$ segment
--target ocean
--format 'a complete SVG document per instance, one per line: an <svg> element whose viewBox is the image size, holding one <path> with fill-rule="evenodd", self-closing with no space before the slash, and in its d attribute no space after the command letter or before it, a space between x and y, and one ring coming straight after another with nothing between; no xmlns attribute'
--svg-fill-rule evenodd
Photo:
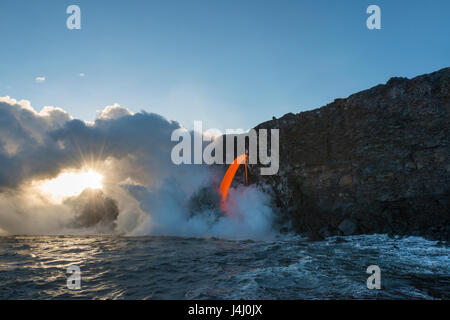
<svg viewBox="0 0 450 320"><path fill-rule="evenodd" d="M16 236L0 237L0 299L450 299L450 250L448 244L428 240L418 237L389 237L385 235L368 235L345 237L333 237L323 241L310 242L300 236L290 235L281 235L268 241L228 240L213 238L190 238L155 236L137 237L101 236ZM377 265L380 269L380 289L369 290L366 284L369 275L366 271L369 265ZM77 265L80 270L80 289L69 289L67 267Z"/></svg>

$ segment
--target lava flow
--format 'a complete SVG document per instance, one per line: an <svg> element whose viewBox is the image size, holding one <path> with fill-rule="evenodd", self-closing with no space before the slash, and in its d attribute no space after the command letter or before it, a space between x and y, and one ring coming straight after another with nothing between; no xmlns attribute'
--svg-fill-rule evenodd
<svg viewBox="0 0 450 320"><path fill-rule="evenodd" d="M221 209L225 211L225 200L226 200L229 188L238 169L240 164L243 162L245 163L245 172L246 184L248 184L247 175L247 156L248 155L245 154L238 156L233 162L228 169L222 181L219 190L220 188L221 198L221 206L220 204Z"/></svg>

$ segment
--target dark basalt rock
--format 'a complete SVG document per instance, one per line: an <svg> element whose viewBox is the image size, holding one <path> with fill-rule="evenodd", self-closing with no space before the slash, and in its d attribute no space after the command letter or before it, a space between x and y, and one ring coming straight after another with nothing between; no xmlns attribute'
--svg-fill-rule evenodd
<svg viewBox="0 0 450 320"><path fill-rule="evenodd" d="M339 99L319 109L295 114L290 113L280 118L260 124L255 128L280 128L280 170L276 176L260 176L257 165L249 165L250 182L269 184L276 196L276 205L282 209L295 230L316 239L334 235L381 233L413 235L419 235L448 240L450 228L450 118L450 67L411 79L393 78L386 83L352 95L345 99Z"/></svg>
<svg viewBox="0 0 450 320"><path fill-rule="evenodd" d="M73 208L77 214L74 220L70 226L76 228L81 228L96 227L105 232L114 230L116 228L119 211L116 200L106 196L101 190L86 189L78 196L65 200L65 203L73 207Z"/></svg>
<svg viewBox="0 0 450 320"><path fill-rule="evenodd" d="M200 215L211 225L217 222L220 218L226 214L220 208L220 203L221 199L217 190L215 190L208 186L205 186L196 191L189 200L188 207L190 214L190 218Z"/></svg>

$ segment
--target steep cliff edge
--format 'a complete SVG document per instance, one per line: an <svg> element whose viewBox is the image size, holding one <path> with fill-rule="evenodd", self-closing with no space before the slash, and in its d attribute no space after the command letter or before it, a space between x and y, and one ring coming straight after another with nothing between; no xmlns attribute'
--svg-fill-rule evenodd
<svg viewBox="0 0 450 320"><path fill-rule="evenodd" d="M385 84L352 95L345 99L339 99L319 109L295 114L287 114L280 118L260 124L255 128L280 128L280 168L278 174L273 176L259 176L256 166L249 166L253 183L265 183L271 186L275 195L277 204L291 222L294 229L315 239L337 234L346 235L362 233L379 233L421 235L449 240L450 227L450 68L446 68L439 71L414 78L392 78Z"/></svg>

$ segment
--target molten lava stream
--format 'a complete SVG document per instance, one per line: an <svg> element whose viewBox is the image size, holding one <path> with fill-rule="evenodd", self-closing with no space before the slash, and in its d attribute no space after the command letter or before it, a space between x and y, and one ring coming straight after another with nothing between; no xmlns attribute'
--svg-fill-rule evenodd
<svg viewBox="0 0 450 320"><path fill-rule="evenodd" d="M240 164L245 161L245 170L246 184L248 183L247 176L247 156L248 155L245 154L238 156L233 162L228 169L222 181L219 189L221 194L221 204L220 206L222 210L226 212L225 207L225 202L227 198L229 188L238 169ZM229 216L228 212L227 211L227 216Z"/></svg>

